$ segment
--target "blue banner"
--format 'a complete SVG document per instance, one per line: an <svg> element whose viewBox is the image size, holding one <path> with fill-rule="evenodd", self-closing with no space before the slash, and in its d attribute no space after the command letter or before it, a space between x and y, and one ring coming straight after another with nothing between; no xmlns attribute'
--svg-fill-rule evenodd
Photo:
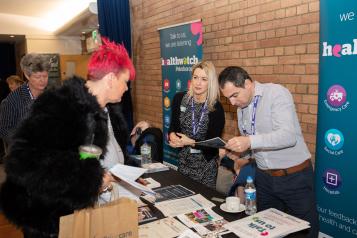
<svg viewBox="0 0 357 238"><path fill-rule="evenodd" d="M357 124L353 122L357 117L357 110L355 106L357 91L357 4L356 0L330 1L320 1L320 51L318 125L316 151L316 189L320 226L320 232L319 237L357 237L357 191L357 180L354 175L356 175L357 161L354 149L356 146Z"/></svg>
<svg viewBox="0 0 357 238"><path fill-rule="evenodd" d="M162 29L160 29L160 37L161 59L163 87L162 89L163 107L163 122L164 143L163 147L164 153L164 162L172 167L176 168L177 162L177 150L169 146L168 141L168 131L171 120L171 106L174 95L180 91L187 91L190 83L192 66L202 60L202 45L203 41L202 28L202 22L196 22L178 25Z"/></svg>

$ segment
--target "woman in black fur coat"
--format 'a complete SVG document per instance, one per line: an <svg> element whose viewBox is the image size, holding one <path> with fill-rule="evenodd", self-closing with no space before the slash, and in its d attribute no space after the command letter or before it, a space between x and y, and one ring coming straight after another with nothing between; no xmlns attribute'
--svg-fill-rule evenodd
<svg viewBox="0 0 357 238"><path fill-rule="evenodd" d="M103 150L102 158L106 151L108 136L108 114L111 122L115 138L119 144L125 143L119 133L124 126L117 122L124 122L115 105L108 106L108 113L104 109L108 104L119 102L123 94L127 89L127 82L136 75L131 61L124 47L110 42L104 39L104 43L99 50L92 55L89 64L89 80L85 82L82 78L74 77L65 81L62 87L46 91L33 104L31 114L21 125L13 137L14 143L6 160L5 168L7 175L6 181L1 188L1 204L3 212L8 219L23 230L26 237L57 237L59 228L59 217L69 214L75 210L93 206L97 200L100 192L106 188L113 179L102 167L99 160L93 158L81 159L78 150L80 145L94 144Z"/></svg>

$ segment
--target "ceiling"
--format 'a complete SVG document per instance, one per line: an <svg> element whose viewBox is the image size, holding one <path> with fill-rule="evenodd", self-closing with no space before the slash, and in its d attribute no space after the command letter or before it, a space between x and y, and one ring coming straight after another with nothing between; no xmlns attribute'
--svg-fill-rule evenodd
<svg viewBox="0 0 357 238"><path fill-rule="evenodd" d="M80 35L83 31L88 32L98 27L97 15L91 10L89 10L90 3L96 3L96 0L14 0L0 0L0 34L29 35L57 35L76 36Z"/></svg>

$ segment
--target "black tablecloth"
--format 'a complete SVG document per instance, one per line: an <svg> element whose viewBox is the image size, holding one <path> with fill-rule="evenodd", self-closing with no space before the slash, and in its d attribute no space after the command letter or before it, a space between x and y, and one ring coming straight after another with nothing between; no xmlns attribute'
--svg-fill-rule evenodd
<svg viewBox="0 0 357 238"><path fill-rule="evenodd" d="M221 216L226 220L230 222L247 216L244 212L238 213L228 213L223 211L219 208L221 204L220 202L213 201L212 198L213 197L225 199L225 195L222 194L187 177L174 170L170 169L169 171L165 171L161 172L146 174L145 177L151 177L157 181L160 182L162 187L171 185L175 185L179 184L195 192L195 193L203 195L207 199L216 204L217 205L211 209ZM306 237L306 231L300 231L302 232L294 233L286 237L293 238L301 238ZM156 208L150 207L156 211L157 215L160 219L164 217L161 212L158 212Z"/></svg>

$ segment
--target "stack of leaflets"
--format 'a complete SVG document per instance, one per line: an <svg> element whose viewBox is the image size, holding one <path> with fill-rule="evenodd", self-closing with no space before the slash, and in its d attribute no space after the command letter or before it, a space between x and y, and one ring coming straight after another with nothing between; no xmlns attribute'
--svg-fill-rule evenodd
<svg viewBox="0 0 357 238"><path fill-rule="evenodd" d="M300 219L285 213L273 208L272 208L262 211L248 217L226 224L224 227L233 232L241 238L255 238L262 237L269 238L282 237L295 232L306 229L310 227L309 222Z"/></svg>
<svg viewBox="0 0 357 238"><path fill-rule="evenodd" d="M142 168L147 169L146 173L153 173L158 172L165 171L169 170L169 167L168 166L158 162L156 163L152 163L144 164L143 163Z"/></svg>

